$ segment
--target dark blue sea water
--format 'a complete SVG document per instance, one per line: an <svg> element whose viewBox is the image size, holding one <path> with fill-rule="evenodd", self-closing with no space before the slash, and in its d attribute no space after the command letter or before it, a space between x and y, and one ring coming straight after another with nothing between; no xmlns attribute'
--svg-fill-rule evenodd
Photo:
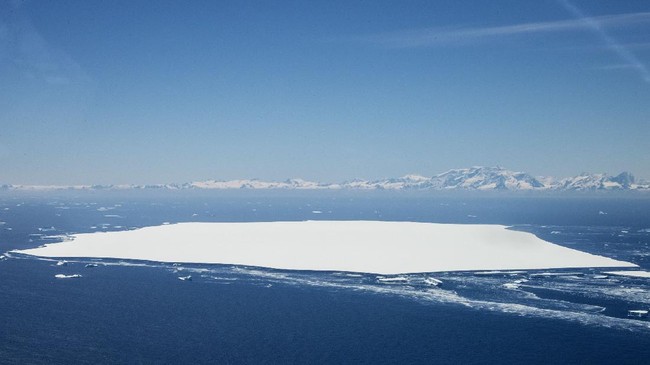
<svg viewBox="0 0 650 365"><path fill-rule="evenodd" d="M556 364L643 364L650 358L650 322L647 317L629 317L629 310L650 310L650 280L607 275L600 269L483 273L441 273L402 275L395 281L382 281L378 275L334 272L297 272L224 265L183 265L115 260L70 260L66 266L56 266L57 261L41 260L12 254L0 261L0 364L161 363L276 364L280 363L391 364L551 363ZM196 221L266 221L320 219L354 220L361 219L458 223L498 223L534 233L543 239L565 246L638 264L650 270L650 199L642 195L596 196L449 195L341 192L267 193L250 192L73 193L21 194L5 192L0 197L0 253L56 241L59 234L130 229L169 222ZM55 279L56 274L82 274L79 279ZM424 278L435 278L444 282L441 287L430 286ZM177 280L184 275L192 275L193 281ZM99 266L85 268L91 261Z"/></svg>

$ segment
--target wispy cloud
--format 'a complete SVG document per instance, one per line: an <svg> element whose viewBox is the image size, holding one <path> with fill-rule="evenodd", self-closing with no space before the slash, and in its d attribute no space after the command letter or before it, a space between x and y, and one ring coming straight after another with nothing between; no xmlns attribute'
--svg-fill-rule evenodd
<svg viewBox="0 0 650 365"><path fill-rule="evenodd" d="M351 40L371 43L392 48L405 48L424 47L449 44L460 44L488 40L493 38L528 34L570 31L593 31L596 24L596 30L605 27L619 27L637 24L650 24L650 12L634 13L588 17L581 16L576 19L542 22L523 23L503 26L479 27L429 28L352 37Z"/></svg>
<svg viewBox="0 0 650 365"><path fill-rule="evenodd" d="M647 67L636 55L607 32L604 24L595 17L589 17L578 8L567 0L561 0L561 4L580 21L582 22L598 36L602 40L606 47L618 55L627 67L626 68L636 70L641 78L646 82L650 83L650 72Z"/></svg>

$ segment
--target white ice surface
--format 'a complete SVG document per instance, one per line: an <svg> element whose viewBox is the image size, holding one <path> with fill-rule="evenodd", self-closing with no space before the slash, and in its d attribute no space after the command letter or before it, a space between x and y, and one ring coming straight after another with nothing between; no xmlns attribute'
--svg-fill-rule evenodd
<svg viewBox="0 0 650 365"><path fill-rule="evenodd" d="M203 223L183 223L149 227L128 231L85 233L72 236L72 240L14 252L37 256L57 258L87 257L128 259L170 262L228 264L255 266L283 269L362 272L384 274L450 271L535 269L595 267L636 267L632 264L567 248L544 241L530 233L509 230L504 225L473 225L370 221L306 221L299 222Z"/></svg>
<svg viewBox="0 0 650 365"><path fill-rule="evenodd" d="M646 278L650 278L650 272L644 271L608 271L604 273L606 274L621 276L637 277Z"/></svg>
<svg viewBox="0 0 650 365"><path fill-rule="evenodd" d="M61 279L76 278L80 278L83 276L79 274L66 275L64 274L57 274L56 273L55 278Z"/></svg>

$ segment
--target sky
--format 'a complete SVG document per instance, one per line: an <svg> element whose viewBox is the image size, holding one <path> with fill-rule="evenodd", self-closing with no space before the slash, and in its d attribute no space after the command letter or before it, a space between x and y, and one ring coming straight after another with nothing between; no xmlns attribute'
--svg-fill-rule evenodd
<svg viewBox="0 0 650 365"><path fill-rule="evenodd" d="M139 184L258 178L268 180L296 178L329 182L402 176L413 173L430 176L455 168L496 165L541 176L568 177L584 172L617 174L629 170L639 178L650 179L650 1L409 1L92 1L0 1L0 184Z"/></svg>

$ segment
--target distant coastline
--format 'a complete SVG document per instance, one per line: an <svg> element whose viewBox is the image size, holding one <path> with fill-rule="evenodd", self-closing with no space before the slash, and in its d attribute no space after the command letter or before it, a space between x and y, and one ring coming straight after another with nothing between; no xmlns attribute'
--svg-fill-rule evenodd
<svg viewBox="0 0 650 365"><path fill-rule="evenodd" d="M55 191L70 190L74 191L129 190L378 190L401 191L527 191L560 192L623 191L635 191L650 192L650 181L637 181L632 173L624 172L614 176L606 174L589 174L585 173L572 177L562 179L551 177L535 177L527 173L513 171L500 167L477 167L450 170L432 177L411 174L397 178L388 178L376 180L357 179L338 183L328 183L311 181L300 179L289 179L282 181L267 181L258 179L208 180L185 183L153 184L142 185L132 184L102 185L46 185L8 184L0 185L0 191Z"/></svg>

